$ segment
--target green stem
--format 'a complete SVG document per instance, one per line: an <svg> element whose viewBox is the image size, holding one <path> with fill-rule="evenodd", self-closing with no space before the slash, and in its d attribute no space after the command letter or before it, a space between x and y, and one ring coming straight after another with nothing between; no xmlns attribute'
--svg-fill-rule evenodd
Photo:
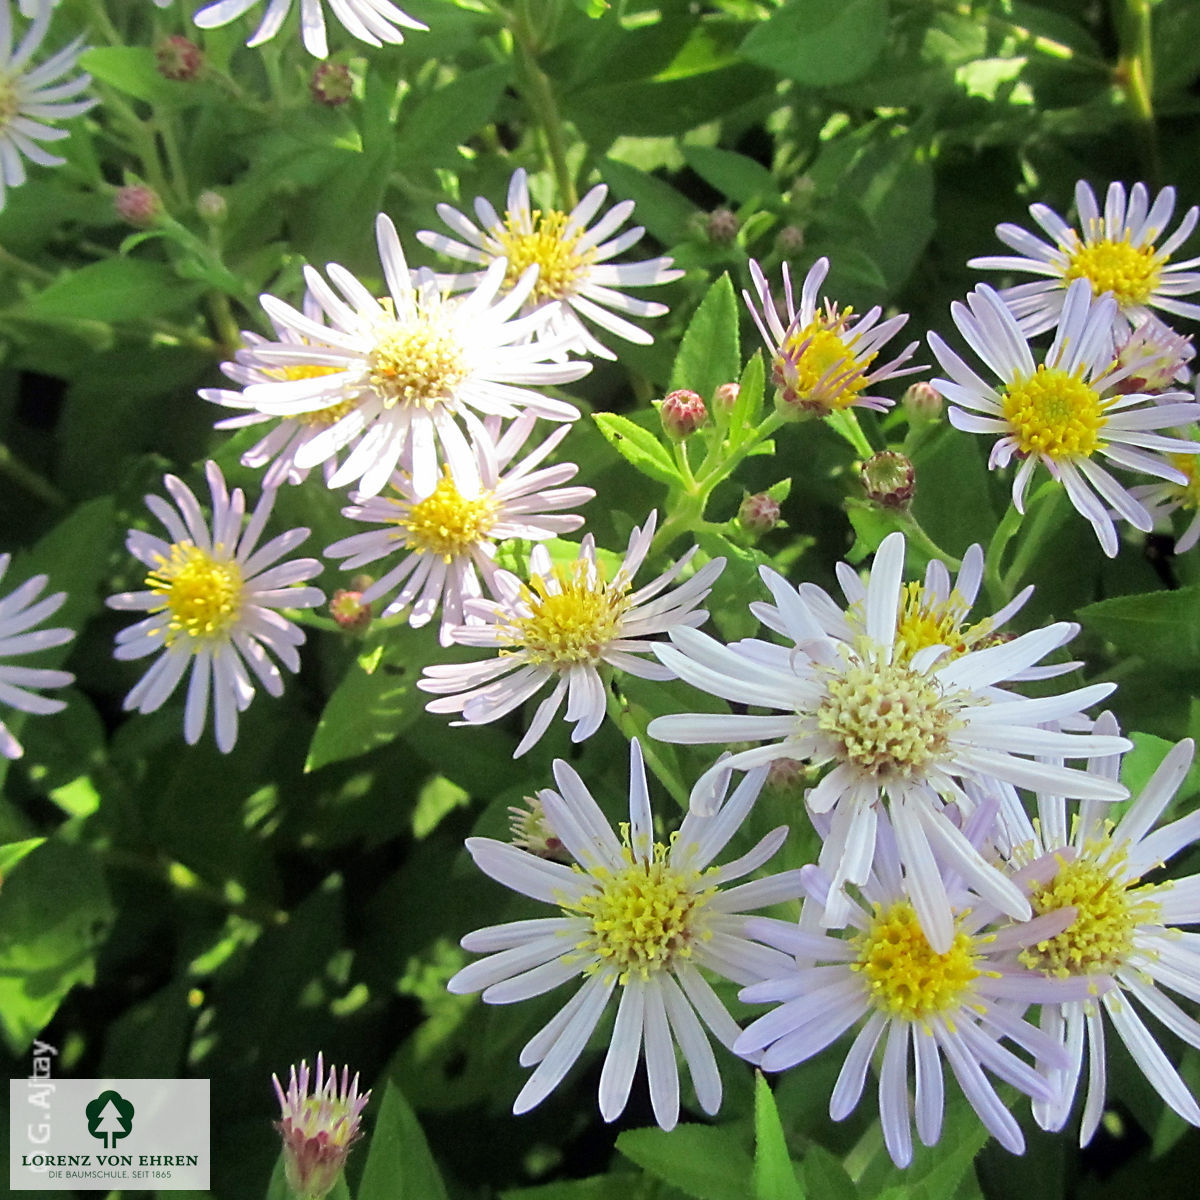
<svg viewBox="0 0 1200 1200"><path fill-rule="evenodd" d="M637 728L627 703L614 690L611 679L605 680L607 714L628 741L638 738L644 761L661 784L684 810L689 807L689 794L663 762L657 751L654 741Z"/></svg>
<svg viewBox="0 0 1200 1200"><path fill-rule="evenodd" d="M0 472L8 477L27 492L54 508L63 509L69 505L69 499L43 476L15 457L6 445L0 444Z"/></svg>
<svg viewBox="0 0 1200 1200"><path fill-rule="evenodd" d="M858 454L864 459L872 457L875 452L862 430L855 413L850 409L832 412L825 420L828 426L848 441Z"/></svg>
<svg viewBox="0 0 1200 1200"><path fill-rule="evenodd" d="M1065 494L1063 488L1052 481L1048 481L1049 486L1045 486L1035 494L1036 509L1026 523L1010 568L1004 573L1003 580L1006 596L1010 597L1016 593L1034 560L1043 547L1047 537L1057 526L1056 518Z"/></svg>
<svg viewBox="0 0 1200 1200"><path fill-rule="evenodd" d="M1140 148L1146 175L1155 182L1162 177L1153 100L1154 81L1152 27L1152 0L1113 0L1113 16L1118 35L1120 55L1115 78L1124 93L1140 137Z"/></svg>
<svg viewBox="0 0 1200 1200"><path fill-rule="evenodd" d="M40 284L48 284L54 281L55 276L52 272L48 271L13 254L0 243L0 263Z"/></svg>

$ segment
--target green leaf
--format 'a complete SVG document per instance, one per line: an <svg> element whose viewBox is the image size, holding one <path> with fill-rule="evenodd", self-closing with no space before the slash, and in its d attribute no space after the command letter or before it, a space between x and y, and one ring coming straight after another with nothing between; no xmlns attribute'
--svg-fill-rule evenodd
<svg viewBox="0 0 1200 1200"><path fill-rule="evenodd" d="M756 1147L754 1165L754 1200L804 1200L805 1195L790 1157L783 1128L771 1089L761 1072L756 1072L755 1101L755 1121Z"/></svg>
<svg viewBox="0 0 1200 1200"><path fill-rule="evenodd" d="M684 335L672 372L670 390L688 388L696 392L709 404L717 386L738 379L741 366L737 302L729 275L723 274L710 287L693 316Z"/></svg>
<svg viewBox="0 0 1200 1200"><path fill-rule="evenodd" d="M735 448L745 442L761 419L765 388L765 368L761 352L756 350L741 373L738 396L728 419L730 444Z"/></svg>
<svg viewBox="0 0 1200 1200"><path fill-rule="evenodd" d="M669 486L677 485L682 482L678 469L663 444L650 432L626 417L610 413L594 413L594 420L607 441L638 471Z"/></svg>
<svg viewBox="0 0 1200 1200"><path fill-rule="evenodd" d="M856 1200L857 1190L840 1160L822 1146L814 1142L806 1148L801 1166L805 1193L823 1200Z"/></svg>
<svg viewBox="0 0 1200 1200"><path fill-rule="evenodd" d="M297 1194L289 1187L286 1179L285 1166L285 1153L281 1152L276 1162L266 1194L266 1200L298 1200ZM351 1200L351 1196L343 1173L338 1179L334 1186L327 1195L326 1200Z"/></svg>
<svg viewBox="0 0 1200 1200"><path fill-rule="evenodd" d="M399 1087L389 1081L384 1092L356 1200L447 1200L446 1190L419 1123Z"/></svg>
<svg viewBox="0 0 1200 1200"><path fill-rule="evenodd" d="M395 159L399 162L426 161L438 163L458 160L457 146L479 131L490 119L512 75L508 63L496 63L461 75L450 83L435 91L401 114L401 127L395 145Z"/></svg>
<svg viewBox="0 0 1200 1200"><path fill-rule="evenodd" d="M807 86L823 87L851 82L862 77L873 64L886 44L889 26L887 0L852 0L840 5L829 4L827 0L789 0L786 4L748 34L741 47L742 54L750 61Z"/></svg>
<svg viewBox="0 0 1200 1200"><path fill-rule="evenodd" d="M95 956L115 914L101 869L90 852L76 845L50 840L30 854L0 891L0 1028L13 1053L22 1055L34 1037L48 1023L75 983L93 983Z"/></svg>
<svg viewBox="0 0 1200 1200"><path fill-rule="evenodd" d="M685 160L692 169L723 195L737 203L742 204L777 194L779 190L769 170L755 160L734 152L717 148L686 144L682 149Z"/></svg>
<svg viewBox="0 0 1200 1200"><path fill-rule="evenodd" d="M98 80L110 85L125 94L148 103L178 105L181 100L195 100L194 89L181 87L180 83L166 80L157 70L153 51L147 47L135 46L114 46L87 49L80 56L78 64Z"/></svg>
<svg viewBox="0 0 1200 1200"><path fill-rule="evenodd" d="M1079 610L1079 617L1084 626L1115 645L1118 651L1129 656L1139 656L1150 663L1163 665L1175 671L1189 671L1200 667L1200 586L1195 585L1174 590L1115 597L1088 605Z"/></svg>
<svg viewBox="0 0 1200 1200"><path fill-rule="evenodd" d="M689 200L667 183L625 162L612 158L606 158L598 165L601 176L617 197L634 200L637 210L637 220L657 240L668 246L686 237L691 220L700 210Z"/></svg>
<svg viewBox="0 0 1200 1200"><path fill-rule="evenodd" d="M683 1124L668 1133L656 1127L624 1131L617 1139L617 1149L647 1172L696 1200L746 1200L754 1164L731 1129L720 1127Z"/></svg>
<svg viewBox="0 0 1200 1200"><path fill-rule="evenodd" d="M198 283L182 281L168 265L136 259L112 258L89 264L58 278L14 311L13 315L39 320L68 319L87 319L111 323L146 318L191 307L203 289Z"/></svg>
<svg viewBox="0 0 1200 1200"><path fill-rule="evenodd" d="M36 837L0 846L0 881L7 877L15 866L26 856L47 841L44 837Z"/></svg>
<svg viewBox="0 0 1200 1200"><path fill-rule="evenodd" d="M374 657L379 647L352 663L326 704L309 748L304 770L311 772L328 764L361 755L391 742L421 714L423 695L415 690L415 682L432 649L429 632L404 627L388 630L386 648L382 656Z"/></svg>

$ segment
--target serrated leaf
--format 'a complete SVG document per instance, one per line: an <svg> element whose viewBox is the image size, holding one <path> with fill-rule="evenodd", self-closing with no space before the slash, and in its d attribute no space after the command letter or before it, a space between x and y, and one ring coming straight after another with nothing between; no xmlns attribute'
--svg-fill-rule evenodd
<svg viewBox="0 0 1200 1200"><path fill-rule="evenodd" d="M848 83L862 77L873 64L886 44L889 26L887 0L852 0L840 5L829 4L827 0L789 0L784 5L748 34L741 46L742 54L750 61L807 86L822 87Z"/></svg>
<svg viewBox="0 0 1200 1200"><path fill-rule="evenodd" d="M418 1120L398 1086L389 1082L383 1095L356 1200L447 1200L446 1190Z"/></svg>
<svg viewBox="0 0 1200 1200"><path fill-rule="evenodd" d="M755 1099L755 1123L756 1145L754 1164L754 1200L805 1200L805 1193L798 1179L788 1151L785 1135L772 1092L761 1072L756 1072Z"/></svg>
<svg viewBox="0 0 1200 1200"><path fill-rule="evenodd" d="M746 1200L754 1164L731 1130L719 1127L683 1124L668 1133L660 1129L648 1128L624 1131L617 1139L617 1149L645 1171L696 1200Z"/></svg>
<svg viewBox="0 0 1200 1200"><path fill-rule="evenodd" d="M673 486L682 482L678 469L666 449L653 434L626 417L610 413L595 413L593 418L606 440L638 471L669 486Z"/></svg>
<svg viewBox="0 0 1200 1200"><path fill-rule="evenodd" d="M1114 644L1122 653L1169 667L1175 671L1195 670L1200 664L1200 586L1193 585L1173 590L1114 597L1088 605L1079 610L1079 617L1085 627Z"/></svg>
<svg viewBox="0 0 1200 1200"><path fill-rule="evenodd" d="M673 367L670 386L671 390L686 388L695 391L709 404L717 386L737 379L741 371L738 311L733 286L728 274L723 274L710 287L689 323Z"/></svg>

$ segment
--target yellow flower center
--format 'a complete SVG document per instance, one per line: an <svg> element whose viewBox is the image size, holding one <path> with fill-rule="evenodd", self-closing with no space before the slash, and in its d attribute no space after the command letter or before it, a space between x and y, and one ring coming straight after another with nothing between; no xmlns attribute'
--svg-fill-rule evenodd
<svg viewBox="0 0 1200 1200"><path fill-rule="evenodd" d="M4 130L20 110L20 101L15 80L4 75L0 75L0 131Z"/></svg>
<svg viewBox="0 0 1200 1200"><path fill-rule="evenodd" d="M947 752L950 733L960 724L957 714L962 704L946 697L935 681L901 663L883 664L856 662L832 676L816 714L818 728L835 742L835 757L884 782L917 776Z"/></svg>
<svg viewBox="0 0 1200 1200"><path fill-rule="evenodd" d="M1077 908L1077 918L1066 930L1052 938L1025 949L1019 957L1024 966L1058 977L1118 971L1132 951L1135 926L1158 921L1159 904L1152 897L1154 886L1136 887L1137 879L1123 880L1119 877L1126 857L1124 850L1112 853L1110 839L1105 837L1089 844L1074 862L1062 862L1053 880L1033 887L1030 898L1035 914L1042 914L1070 906Z"/></svg>
<svg viewBox="0 0 1200 1200"><path fill-rule="evenodd" d="M150 590L163 597L163 603L151 611L169 611L170 617L165 640L169 646L181 634L196 639L215 640L224 638L239 619L242 609L243 578L235 561L219 561L189 541L171 545L169 557L160 560L159 565L147 575L145 582Z"/></svg>
<svg viewBox="0 0 1200 1200"><path fill-rule="evenodd" d="M972 982L982 974L976 963L978 957L975 939L958 929L949 950L940 954L931 949L910 902L900 901L885 910L876 904L874 918L868 930L851 939L858 949L858 958L850 968L863 974L871 1003L888 1017L910 1021L925 1021L929 1016L959 1009L970 994Z"/></svg>
<svg viewBox="0 0 1200 1200"><path fill-rule="evenodd" d="M582 954L600 956L589 972L615 972L622 986L635 974L645 981L653 974L671 967L677 960L691 958L695 941L712 937L701 914L717 887L699 887L702 878L716 870L710 867L704 872L676 870L668 862L669 848L661 843L654 844L650 862L636 860L631 849L629 827L622 824L624 867L615 871L596 866L589 871L598 889L563 907L565 914L589 917L590 927L576 947Z"/></svg>
<svg viewBox="0 0 1200 1200"><path fill-rule="evenodd" d="M833 306L828 310L819 310L811 323L787 337L773 363L773 381L780 392L785 410L805 412L821 416L850 407L866 386L865 374L876 354L860 358L853 349L859 338L847 335L846 326L853 310L848 308L840 312Z"/></svg>
<svg viewBox="0 0 1200 1200"><path fill-rule="evenodd" d="M1198 455L1187 453L1167 453L1169 463L1185 475L1188 482L1182 485L1173 484L1175 497L1184 509L1200 509L1200 473L1197 462Z"/></svg>
<svg viewBox="0 0 1200 1200"><path fill-rule="evenodd" d="M406 515L395 518L395 523L407 533L410 545L418 553L433 553L449 563L486 539L495 519L496 505L493 494L485 492L476 499L466 499L459 492L448 469L431 495L409 508ZM393 500L397 505L407 503Z"/></svg>
<svg viewBox="0 0 1200 1200"><path fill-rule="evenodd" d="M550 664L564 670L577 663L597 663L605 646L620 635L622 619L628 605L629 582L621 574L609 585L598 570L585 560L577 560L568 567L556 567L550 579L535 575L522 594L532 611L530 616L514 619L511 644L524 646L529 661L535 664Z"/></svg>
<svg viewBox="0 0 1200 1200"><path fill-rule="evenodd" d="M531 296L532 301L559 300L577 293L579 280L586 274L595 257L594 249L579 251L576 247L584 231L578 230L566 233L569 215L555 209L544 213L534 209L532 213L532 232L525 231L519 216L506 212L503 229L493 231L493 235L500 248L497 255L506 257L508 262L504 287L511 288L530 265L537 265L539 269L537 281Z"/></svg>
<svg viewBox="0 0 1200 1200"><path fill-rule="evenodd" d="M429 409L452 399L456 390L470 374L464 359L464 348L449 330L422 314L405 323L393 321L383 326L374 347L368 356L369 382L388 409L398 406L418 406Z"/></svg>
<svg viewBox="0 0 1200 1200"><path fill-rule="evenodd" d="M1133 246L1126 240L1116 241L1105 239L1084 244L1079 242L1069 253L1069 261L1063 280L1068 285L1077 278L1088 278L1096 297L1108 291L1113 294L1121 307L1146 303L1160 283L1161 267L1165 259L1155 253L1153 245Z"/></svg>
<svg viewBox="0 0 1200 1200"><path fill-rule="evenodd" d="M1055 459L1091 456L1101 444L1099 434L1107 421L1106 411L1112 401L1104 402L1096 390L1084 382L1081 376L1040 364L1032 378L1012 383L1004 390L1002 408L1022 455L1039 455Z"/></svg>
<svg viewBox="0 0 1200 1200"><path fill-rule="evenodd" d="M910 581L904 585L898 618L893 660L897 664L907 664L917 652L929 646L942 645L949 647L949 657L958 657L991 640L991 622L987 618L973 625L964 625L969 609L968 604L956 590L943 600L936 601L928 597L922 584Z"/></svg>

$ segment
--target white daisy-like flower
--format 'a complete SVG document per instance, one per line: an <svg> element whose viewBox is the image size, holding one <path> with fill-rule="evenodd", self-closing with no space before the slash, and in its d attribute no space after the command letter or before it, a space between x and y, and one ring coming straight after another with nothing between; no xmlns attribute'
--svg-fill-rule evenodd
<svg viewBox="0 0 1200 1200"><path fill-rule="evenodd" d="M463 603L483 596L496 571L495 546L508 539L545 540L579 528L585 518L560 511L576 507L595 497L593 488L560 486L577 474L577 464L563 463L537 469L569 431L561 427L520 461L515 461L536 421L528 415L510 424L498 441L480 437L475 443L480 483L479 491L463 493L448 467L433 494L420 499L403 473L392 475L392 494L362 499L342 510L344 517L382 527L347 537L326 548L326 556L345 560L342 567L349 571L400 553L401 559L362 593L362 603L369 604L400 589L381 614L386 618L410 608L409 625L420 628L442 607L441 644L450 645L452 627L472 622Z"/></svg>
<svg viewBox="0 0 1200 1200"><path fill-rule="evenodd" d="M1123 183L1111 182L1101 214L1093 189L1081 180L1074 191L1082 235L1047 205L1033 204L1028 211L1052 241L1048 242L1015 224L1003 223L995 230L1000 240L1019 253L1015 256L982 256L968 261L970 267L1032 273L1046 278L1004 289L1000 294L1017 317L1025 334L1031 336L1053 327L1059 321L1070 285L1076 280L1086 280L1094 297L1111 293L1117 305L1110 322L1115 331L1146 321L1152 309L1200 320L1200 306L1177 298L1200 291L1200 258L1171 263L1171 257L1195 229L1200 212L1196 205L1189 209L1173 234L1156 246L1171 220L1177 196L1173 187L1162 188L1151 205L1146 185L1138 182L1126 193Z"/></svg>
<svg viewBox="0 0 1200 1200"><path fill-rule="evenodd" d="M1195 454L1167 454L1166 459L1168 464L1184 477L1185 483L1165 482L1136 486L1130 490L1134 499L1145 506L1155 525L1169 521L1172 514L1178 511L1187 517L1187 526L1175 541L1175 553L1188 553L1200 540L1200 462ZM1193 429L1192 436L1194 441L1200 431Z"/></svg>
<svg viewBox="0 0 1200 1200"><path fill-rule="evenodd" d="M440 697L426 706L430 712L461 713L465 724L483 724L498 720L553 681L552 693L541 702L513 757L526 753L542 736L566 699L566 719L574 724L572 740L577 743L595 734L606 713L606 690L601 671L609 667L646 679L672 679L672 671L646 658L655 647L652 638L684 626L699 626L709 615L700 607L726 562L722 557L708 562L683 583L670 588L696 552L694 548L650 583L633 592L631 583L650 549L658 514L652 513L644 525L632 531L623 563L610 581L596 559L594 539L587 535L574 562L554 565L544 545L536 545L531 553L529 585L507 571L496 571L492 583L497 599L466 602L464 609L482 623L461 626L452 632L454 642L497 650L497 657L473 663L429 665L417 685Z"/></svg>
<svg viewBox="0 0 1200 1200"><path fill-rule="evenodd" d="M42 4L31 13L33 20L14 52L11 0L0 5L0 211L4 207L7 188L19 186L27 180L23 158L42 166L62 165L66 160L45 150L40 144L65 139L69 133L48 123L82 115L98 102L94 99L72 99L90 85L92 79L86 72L68 80L63 77L75 70L84 39L77 39L39 65L30 67L30 63L46 36L53 12L51 4Z"/></svg>
<svg viewBox="0 0 1200 1200"><path fill-rule="evenodd" d="M887 364L874 365L883 346L906 324L906 313L880 321L882 310L878 305L859 317L849 308L841 310L827 299L820 302L818 293L831 267L827 258L819 258L806 274L797 308L787 263L783 264L785 322L759 264L751 259L750 270L757 298L744 290L743 297L771 357L771 379L776 389L776 408L782 415L794 417L823 417L856 406L884 412L894 401L868 391L883 381L926 369L922 366L904 367L919 345L914 341Z"/></svg>
<svg viewBox="0 0 1200 1200"><path fill-rule="evenodd" d="M694 629L671 630L672 646L656 646L655 653L672 672L701 690L739 704L779 710L770 714L680 714L655 718L647 728L651 736L673 743L764 742L725 759L726 766L748 768L785 757L833 767L805 798L812 814L832 814L819 862L834 882L823 925L843 925L848 911L843 884L865 882L876 853L878 819L885 806L895 832L915 910L934 949L943 953L953 941L953 915L937 856L951 864L982 897L1019 920L1029 916L1028 900L1007 876L981 856L944 811L948 801L970 815L977 806L964 784L1002 780L1017 786L1055 786L1063 795L1108 800L1123 799L1125 789L1080 770L1034 761L1042 757L1089 758L1129 748L1124 739L1047 728L1053 722L1087 723L1081 711L1108 695L1115 685L1105 683L1030 700L998 685L1023 675L1073 636L1079 627L1061 622L994 645L957 651L935 641L912 653L898 632L905 548L903 534L893 532L881 544L853 622L863 629L851 642L827 634L821 609L833 603L828 596L814 606L812 591L796 590L771 569L760 570L776 604L778 630L794 644L786 649L753 641L726 646ZM711 767L693 789L692 804L704 806Z"/></svg>
<svg viewBox="0 0 1200 1200"><path fill-rule="evenodd" d="M66 627L34 629L57 611L67 599L65 591L41 596L48 581L47 575L37 575L26 581L0 601L0 702L20 711L35 714L47 714L61 711L65 706L65 701L42 696L32 689L56 688L69 685L75 678L70 672L54 669L12 665L7 660L65 644L75 636L75 631ZM0 720L0 754L9 759L19 758L23 753L22 745ZM11 561L11 554L0 554L0 580L6 574Z"/></svg>
<svg viewBox="0 0 1200 1200"><path fill-rule="evenodd" d="M255 469L266 467L262 481L263 488L277 488L285 483L298 484L308 478L309 468L296 465L296 453L354 407L353 402L281 418L254 409L244 392L223 388L203 388L198 390L199 397L227 408L251 411L215 422L214 428L223 430L244 428L269 423L273 426L264 437L241 456L242 465ZM276 343L252 331L241 331L246 347L237 351L234 361L222 363L220 369L226 377L245 388L250 385L300 379L312 379L338 373L338 366L299 363L286 366L268 367L254 361L254 347L271 344L309 345L309 341L285 327L276 326ZM321 322L322 311L311 295L306 294L303 303L303 314L315 322ZM335 455L321 462L326 485L338 467Z"/></svg>
<svg viewBox="0 0 1200 1200"><path fill-rule="evenodd" d="M469 838L466 847L483 873L521 894L559 907L562 916L519 921L480 929L462 939L463 948L488 955L457 972L447 986L454 994L481 991L484 1002L506 1004L540 995L580 977L583 985L519 1053L521 1066L536 1068L514 1102L514 1114L533 1109L558 1085L581 1054L616 989L621 995L599 1085L599 1107L604 1120L613 1121L624 1109L639 1059L645 1060L653 1112L662 1129L674 1128L679 1114L679 1079L674 1047L681 1050L701 1109L712 1115L721 1106L722 1084L707 1032L728 1048L738 1038L738 1027L700 970L744 984L788 967L786 956L745 938L746 911L797 898L800 872L787 871L721 891L723 885L759 869L786 841L787 827L776 828L742 856L721 867L710 865L740 829L757 797L766 771L750 772L710 818L689 813L667 843L656 841L640 745L631 742L629 817L618 836L576 772L560 759L552 765L558 789L539 792L545 820L575 862L568 866L545 860L515 846L485 838Z"/></svg>
<svg viewBox="0 0 1200 1200"><path fill-rule="evenodd" d="M623 295L619 289L653 286L673 281L683 275L668 256L628 263L609 261L637 243L645 232L641 226L616 233L634 212L634 201L619 202L589 228L608 195L605 184L594 186L570 212L533 208L525 170L519 167L510 179L506 211L501 217L489 201L479 196L474 205L479 225L449 204L439 204L438 215L461 241L435 231L418 231L418 241L446 256L486 268L499 259L506 260L505 288L515 287L528 267L538 266L537 281L524 303L526 311L537 311L547 323L548 337L566 339L573 350L615 360L616 355L592 336L587 322L629 342L650 344L653 337L625 317L652 318L666 314L668 306ZM461 284L472 287L484 277L482 271L461 277Z"/></svg>
<svg viewBox="0 0 1200 1200"><path fill-rule="evenodd" d="M1200 838L1200 811L1194 810L1159 828L1154 828L1186 776L1193 757L1194 743L1188 738L1170 750L1140 794L1114 826L1095 805L1083 804L1072 815L1061 796L1039 793L1037 823L1009 812L1008 833L1014 844L1009 856L1018 865L1034 857L1042 864L1025 870L1034 911L1046 915L1069 909L1075 919L1055 936L1029 944L1020 956L1024 965L1054 979L1075 979L1092 985L1094 995L1043 1007L1040 1026L1068 1051L1069 1062L1049 1072L1053 1095L1034 1105L1034 1116L1044 1129L1061 1129L1070 1115L1086 1058L1088 1073L1079 1144L1091 1140L1103 1113L1106 1089L1106 1025L1111 1025L1148 1081L1175 1112L1193 1125L1200 1125L1200 1105L1138 1012L1142 1009L1187 1043L1200 1049L1200 1024L1166 993L1174 992L1192 1001L1200 1000L1200 933L1182 932L1177 926L1200 925L1200 874L1154 883L1144 879ZM1116 762L1093 764L1098 772L1115 778Z"/></svg>
<svg viewBox="0 0 1200 1200"><path fill-rule="evenodd" d="M733 1046L738 1053L759 1057L762 1070L782 1071L810 1059L857 1026L829 1101L830 1118L842 1121L856 1108L864 1090L868 1068L880 1047L878 1101L885 1147L898 1166L907 1166L912 1158L912 1125L923 1145L934 1145L940 1138L944 1109L946 1064L988 1131L1010 1152L1024 1152L1022 1130L997 1092L989 1074L1042 1101L1052 1093L1046 1077L1027 1058L1062 1066L1067 1058L1054 1039L1021 1017L1030 1003L1082 997L1088 989L1078 981L1049 980L1019 966L1016 952L1060 931L1068 914L1053 914L999 930L1000 912L956 881L952 886L952 937L942 951L931 946L903 884L902 868L894 840L882 837L874 871L862 885L863 902L850 903L848 936L834 938L776 920L755 917L747 922L746 933L793 957L785 971L741 990L742 1000L779 1005L747 1026ZM830 880L821 870L809 866L801 872L806 891L818 905L826 901Z"/></svg>
<svg viewBox="0 0 1200 1200"><path fill-rule="evenodd" d="M426 31L429 27L387 0L328 0L335 19L356 39L376 47L404 42L404 30ZM300 0L300 21L303 44L310 54L322 60L329 56L323 0ZM197 11L192 18L197 27L208 29L223 26L242 16L263 0L219 0ZM277 36L292 7L294 0L269 0L261 22L246 44L251 47L259 46Z"/></svg>
<svg viewBox="0 0 1200 1200"><path fill-rule="evenodd" d="M1110 332L1117 302L1109 295L1094 301L1088 281L1078 280L1069 286L1053 343L1043 362L1037 362L1013 315L997 292L983 284L950 309L961 335L1001 382L988 384L934 332L929 333L930 346L949 377L931 381L949 400L948 419L956 428L969 432L999 435L988 458L991 469L1019 462L1013 478L1012 503L1023 513L1027 489L1039 461L1064 486L1073 506L1090 522L1105 553L1112 558L1118 551L1117 533L1107 505L1136 528L1148 532L1154 523L1147 509L1096 460L1101 456L1118 466L1185 485L1187 478L1161 456L1168 453L1197 453L1200 444L1154 432L1200 419L1200 408L1186 392L1168 392L1155 396L1116 393L1117 384L1141 369L1137 360L1114 367Z"/></svg>
<svg viewBox="0 0 1200 1200"><path fill-rule="evenodd" d="M239 488L229 493L219 467L210 461L205 468L212 501L211 533L194 493L180 479L168 474L163 481L175 507L156 495L145 496L147 506L165 529L167 537L130 529L125 545L148 569L145 591L117 594L106 601L111 608L150 614L117 634L115 657L127 661L154 654L158 656L124 700L124 709L148 713L161 708L190 667L184 722L186 742L195 744L204 731L211 695L217 747L225 754L236 744L238 712L246 710L256 692L251 676L272 696L282 695L283 679L270 654L292 673L300 669L297 648L305 639L303 631L278 611L285 608L312 608L325 599L319 588L295 586L319 574L323 564L312 558L278 561L307 538L309 529L295 528L258 546L274 503L275 491L265 491L244 529L245 497Z"/></svg>
<svg viewBox="0 0 1200 1200"><path fill-rule="evenodd" d="M377 495L403 458L417 496L430 496L442 476L440 454L462 487L478 488L478 472L469 437L482 434L481 415L514 418L524 412L558 422L578 419L574 405L521 387L572 382L591 370L588 363L545 361L564 351L563 343L530 338L542 329L538 316L514 317L535 283L536 271L531 268L516 286L500 297L506 266L499 260L490 267L476 289L463 297L447 298L432 271L409 271L392 221L381 213L376 220L377 243L390 296L378 301L348 270L334 263L326 267L332 286L311 266L304 270L309 293L329 323L318 322L272 295L260 299L282 340L245 347L239 361L269 378L245 385L244 406L275 417L300 417L328 425L296 450L291 461L306 470L352 447L329 481L334 488L357 482L361 495ZM304 368L333 368L319 373Z"/></svg>

